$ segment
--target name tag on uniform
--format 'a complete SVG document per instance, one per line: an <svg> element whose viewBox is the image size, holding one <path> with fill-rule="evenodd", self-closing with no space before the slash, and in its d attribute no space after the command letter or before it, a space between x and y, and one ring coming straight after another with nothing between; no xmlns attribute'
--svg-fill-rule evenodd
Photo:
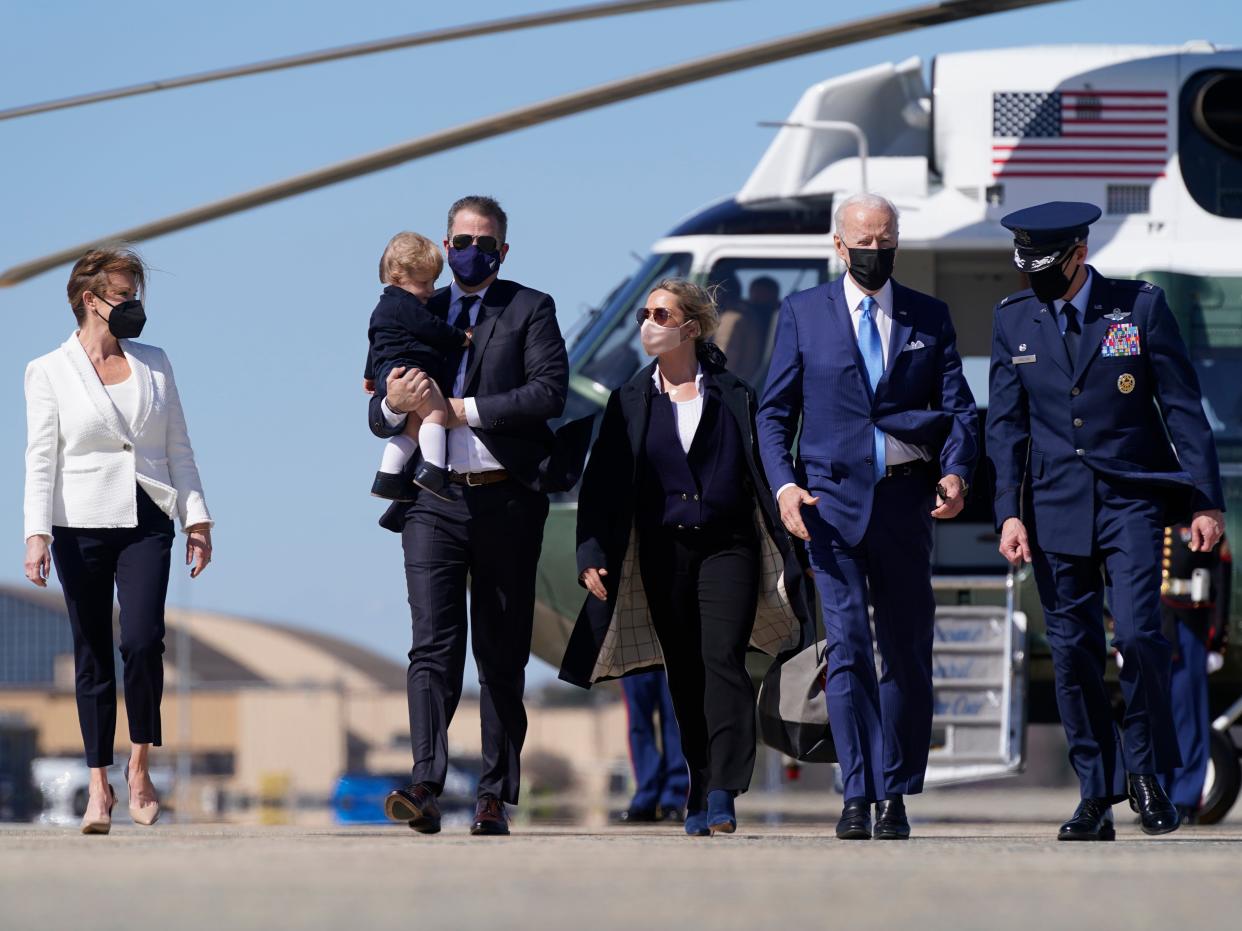
<svg viewBox="0 0 1242 931"><path fill-rule="evenodd" d="M1012 364L1016 365L1036 362L1037 358L1035 354L1016 356L1012 357Z"/></svg>
<svg viewBox="0 0 1242 931"><path fill-rule="evenodd" d="M1100 353L1102 357L1118 357L1137 356L1141 354L1140 336L1138 326L1132 323L1113 323L1109 327L1102 343Z"/></svg>

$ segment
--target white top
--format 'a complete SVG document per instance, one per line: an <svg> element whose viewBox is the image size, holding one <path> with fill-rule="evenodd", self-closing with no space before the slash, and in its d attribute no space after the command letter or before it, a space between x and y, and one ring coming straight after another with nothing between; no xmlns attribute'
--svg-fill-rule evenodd
<svg viewBox="0 0 1242 931"><path fill-rule="evenodd" d="M463 398L467 426L451 428L447 433L447 465L450 470L461 474L474 472L499 470L504 468L471 429L481 427L482 423L474 397ZM446 319L452 324L460 312L462 299L466 294L454 279L450 285L451 300ZM461 397L464 390L468 354L464 352L452 385L451 397ZM395 412L389 407L386 398L381 402L381 410L389 426L395 428L403 424L407 415ZM479 312L489 287L470 295L478 298L470 308L469 318L471 328L477 324Z"/></svg>
<svg viewBox="0 0 1242 931"><path fill-rule="evenodd" d="M673 401L672 407L680 443L684 451L688 454L701 421L703 409L703 396L702 389L703 375L701 365L696 372L695 382L697 397L686 401ZM658 363L653 372L653 380L657 394L666 393Z"/></svg>
<svg viewBox="0 0 1242 931"><path fill-rule="evenodd" d="M122 382L104 387L125 424L133 431L137 423L139 412L139 396L136 379L133 374L131 365L131 374Z"/></svg>
<svg viewBox="0 0 1242 931"><path fill-rule="evenodd" d="M180 399L167 355L159 348L124 339L119 342L131 367L131 378L120 385L104 387L75 332L62 346L28 364L25 382L28 433L25 476L25 539L37 534L51 539L53 526L77 528L131 528L137 526L137 486L141 486L163 513L179 518L183 527L212 523L205 501Z"/></svg>
<svg viewBox="0 0 1242 931"><path fill-rule="evenodd" d="M880 337L884 365L887 370L890 353L890 341L892 329L893 300L893 290L891 279L872 297L877 302L872 312ZM888 467L917 460L930 460L930 455L921 447L903 442L885 434L885 457ZM865 294L858 286L848 271L843 277L845 295L856 339L858 334L862 316L861 304Z"/></svg>

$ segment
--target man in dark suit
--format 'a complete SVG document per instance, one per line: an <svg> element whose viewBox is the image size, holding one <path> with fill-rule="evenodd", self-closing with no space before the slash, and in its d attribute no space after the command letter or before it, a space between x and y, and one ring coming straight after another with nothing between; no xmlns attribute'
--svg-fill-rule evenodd
<svg viewBox="0 0 1242 931"><path fill-rule="evenodd" d="M546 421L562 414L568 390L567 356L551 296L496 276L507 251L505 213L494 199L476 196L459 199L450 210L445 244L454 282L432 295L427 308L460 329L473 331L472 343L449 368L456 374L442 389L449 406L448 461L450 480L441 497L412 490L413 502L393 503L380 524L402 534L413 635L407 684L414 768L411 786L391 793L385 806L389 816L427 834L440 830L439 796L447 769L447 730L461 695L467 638L466 587L470 583L472 642L479 677L483 763L473 835L509 834L505 804L516 804L519 796L519 758L528 723L523 706L524 674L531 646L536 570L549 503L546 492L564 487L556 473L555 438ZM408 413L418 411L430 393L427 375L395 369L370 401L370 427L381 438L399 433Z"/></svg>
<svg viewBox="0 0 1242 931"><path fill-rule="evenodd" d="M1169 696L1172 647L1161 632L1160 585L1164 527L1191 516L1192 550L1211 550L1221 537L1223 499L1217 456L1194 369L1162 290L1147 282L1108 279L1086 264L1088 230L1102 212L1092 204L1055 202L1013 212L1000 221L1015 234L1014 265L1029 276L1031 288L1004 299L995 310L987 434L989 458L996 469L995 513L1002 554L1014 565L1031 562L1045 615L1047 638L1053 654L1057 701L1083 798L1072 818L1060 828L1059 840L1113 840L1111 805L1129 798L1146 834L1163 834L1178 828L1178 814L1157 780L1181 763ZM1120 736L1102 675L1107 654L1103 620L1105 598L1115 621L1114 644L1123 661L1120 679L1126 707Z"/></svg>
<svg viewBox="0 0 1242 931"><path fill-rule="evenodd" d="M836 835L843 839L871 838L871 803L876 803L875 838L904 840L910 833L902 796L921 791L929 752L932 714L931 652L935 606L931 583L932 518L950 519L961 512L977 454L977 414L963 371L947 306L890 279L899 235L896 210L887 200L871 194L847 198L836 211L834 243L849 273L837 281L789 296L781 307L768 382L757 420L764 466L788 532L810 543L811 562L822 602L828 654L826 692L831 726L843 776L845 805ZM874 609L875 636L884 660L884 674L877 684L867 603ZM790 454L798 436L798 461Z"/></svg>

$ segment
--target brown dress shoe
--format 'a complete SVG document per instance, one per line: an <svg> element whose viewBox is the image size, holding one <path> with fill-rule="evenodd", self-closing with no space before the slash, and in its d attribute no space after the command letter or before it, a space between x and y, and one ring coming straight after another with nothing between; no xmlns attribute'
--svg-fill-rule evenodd
<svg viewBox="0 0 1242 931"><path fill-rule="evenodd" d="M410 828L421 833L430 834L438 833L441 828L441 814L434 791L424 783L418 783L390 792L385 801L385 815L393 821L406 821Z"/></svg>
<svg viewBox="0 0 1242 931"><path fill-rule="evenodd" d="M498 836L510 834L508 820L504 803L494 796L486 795L479 798L477 803L474 821L471 828L471 835L484 835Z"/></svg>

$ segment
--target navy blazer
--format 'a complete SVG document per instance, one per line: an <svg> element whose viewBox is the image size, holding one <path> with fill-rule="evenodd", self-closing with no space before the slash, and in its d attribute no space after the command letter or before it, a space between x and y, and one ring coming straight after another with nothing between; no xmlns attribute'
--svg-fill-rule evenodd
<svg viewBox="0 0 1242 931"><path fill-rule="evenodd" d="M384 288L370 319L368 330L368 352L364 378L384 381L389 371L395 366L418 367L442 381L446 363L464 350L466 333L430 311L416 296L393 284Z"/></svg>
<svg viewBox="0 0 1242 931"><path fill-rule="evenodd" d="M904 442L925 446L939 459L941 474L955 474L969 483L978 454L977 413L956 346L956 334L946 304L893 281L893 316L887 367L873 394L853 328L841 279L788 296L781 307L767 383L757 420L763 464L773 491L793 482L820 497L819 511L848 546L861 541L870 520L874 491L874 426ZM798 437L797 463L790 451Z"/></svg>
<svg viewBox="0 0 1242 931"><path fill-rule="evenodd" d="M515 480L536 491L561 491L575 483L578 476L563 458L584 457L589 420L572 422L562 429L573 430L571 449L562 449L547 422L562 415L568 394L568 359L551 296L508 280L497 279L487 289L473 331L473 355L466 373L463 396L474 397L482 424L472 431ZM386 394L386 382L377 379L367 418L372 432L384 439L398 434L402 429L389 427L379 404ZM444 320L451 302L449 287L438 290L427 302L427 310ZM395 503L381 520L381 525L399 531L409 504ZM447 395L452 383L443 386Z"/></svg>
<svg viewBox="0 0 1242 931"><path fill-rule="evenodd" d="M1089 510L1096 474L1168 488L1171 521L1183 519L1192 511L1224 507L1216 448L1203 408L1199 382L1162 289L1144 281L1107 279L1092 268L1091 306L1083 310L1078 357L1071 369L1055 314L1028 289L1006 298L995 307L987 434L988 456L996 470L995 516L998 528L1009 518L1019 516L1024 480L1029 477L1033 513L1027 516L1028 531L1038 528L1045 550L1083 556L1092 551L1093 527ZM1138 337L1118 348L1118 336L1134 333Z"/></svg>

